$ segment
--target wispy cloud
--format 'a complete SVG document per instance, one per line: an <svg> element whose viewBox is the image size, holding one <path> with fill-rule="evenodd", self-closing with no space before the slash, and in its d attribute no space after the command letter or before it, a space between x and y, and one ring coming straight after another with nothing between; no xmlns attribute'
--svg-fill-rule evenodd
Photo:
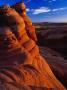
<svg viewBox="0 0 67 90"><path fill-rule="evenodd" d="M26 4L27 3L28 3L32 0L27 0Z"/></svg>
<svg viewBox="0 0 67 90"><path fill-rule="evenodd" d="M57 1L55 0L48 0L51 1ZM45 1L49 1L47 0L42 0Z"/></svg>
<svg viewBox="0 0 67 90"><path fill-rule="evenodd" d="M67 9L67 7L65 8L60 8L54 9L51 11L58 11Z"/></svg>
<svg viewBox="0 0 67 90"><path fill-rule="evenodd" d="M51 12L55 12L62 11L67 9L67 7L57 8L51 9L47 7L42 7L34 9L27 8L26 11L29 12L30 12L34 15L45 13Z"/></svg>
<svg viewBox="0 0 67 90"><path fill-rule="evenodd" d="M51 3L54 2L56 2L56 0L44 0L42 1L47 1Z"/></svg>
<svg viewBox="0 0 67 90"><path fill-rule="evenodd" d="M37 14L49 12L51 11L49 8L45 7L41 7L37 9L33 9L33 14Z"/></svg>
<svg viewBox="0 0 67 90"><path fill-rule="evenodd" d="M51 1L55 1L57 0L53 0Z"/></svg>
<svg viewBox="0 0 67 90"><path fill-rule="evenodd" d="M31 10L28 8L25 10L28 12Z"/></svg>

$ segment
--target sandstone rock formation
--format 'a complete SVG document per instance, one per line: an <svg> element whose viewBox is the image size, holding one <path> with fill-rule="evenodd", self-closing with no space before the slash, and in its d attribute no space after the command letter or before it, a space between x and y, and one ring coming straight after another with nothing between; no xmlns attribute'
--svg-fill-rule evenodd
<svg viewBox="0 0 67 90"><path fill-rule="evenodd" d="M45 59L46 57L47 63L48 61L50 68L51 66L51 69L57 78L67 87L67 60L64 59L60 54L53 50L46 47L40 47L40 52Z"/></svg>
<svg viewBox="0 0 67 90"><path fill-rule="evenodd" d="M24 3L17 3L16 5L12 6L22 17L25 23L25 28L27 33L29 37L35 41L37 41L37 38L35 32L35 28L33 24L32 23L32 22L26 14L26 5L25 7Z"/></svg>
<svg viewBox="0 0 67 90"><path fill-rule="evenodd" d="M1 81L0 85L3 89L4 87L8 90L8 89L11 90L66 90L66 89L59 81L54 75L51 70L48 64L44 58L39 54L39 49L35 42L35 40L31 39L32 37L28 35L28 32L27 34L26 29L28 26L26 28L26 26L25 20L27 20L28 21L28 19L26 18L24 21L24 17L22 17L19 13L15 11L16 10L7 5L4 5L4 6L0 8L0 15L1 13L0 18L0 83ZM28 27L33 27L32 25ZM22 2L21 5L23 4ZM30 28L29 31L30 33ZM26 17L28 16L24 16ZM28 22L26 22L28 23L30 22Z"/></svg>
<svg viewBox="0 0 67 90"><path fill-rule="evenodd" d="M33 57L35 57L37 53L38 55L39 50L38 47L36 44L30 37L29 38L26 32L25 26L27 25L24 23L24 19L13 9L8 6L4 6L1 10L2 13L5 13L5 17L4 16L1 17L1 20L3 20L3 17L5 21L4 21L5 23L7 22L9 27L10 26L12 28L12 31L16 36L19 41L24 48L26 48L27 51L29 51L32 54ZM30 31L34 31L31 29ZM4 8L6 9L4 10ZM36 53L34 54L34 52ZM8 7L9 7L9 8ZM12 9L12 10L11 9ZM2 21L1 21L2 22ZM36 34L35 35L36 35ZM33 48L34 48L34 49ZM35 52L36 51L36 52Z"/></svg>

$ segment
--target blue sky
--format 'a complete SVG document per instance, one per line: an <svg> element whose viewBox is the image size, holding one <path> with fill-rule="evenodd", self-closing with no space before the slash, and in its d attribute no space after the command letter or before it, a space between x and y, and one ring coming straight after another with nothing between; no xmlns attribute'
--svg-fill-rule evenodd
<svg viewBox="0 0 67 90"><path fill-rule="evenodd" d="M31 18L33 22L67 22L67 0L25 0L25 2L27 9L27 15ZM21 0L0 0L0 5L2 5L4 3L9 3L10 5L15 3L19 1L23 1Z"/></svg>

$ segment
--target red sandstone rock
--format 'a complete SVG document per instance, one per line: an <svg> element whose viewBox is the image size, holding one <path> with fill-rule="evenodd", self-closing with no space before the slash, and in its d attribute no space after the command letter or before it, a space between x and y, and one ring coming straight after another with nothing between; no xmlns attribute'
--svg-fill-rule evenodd
<svg viewBox="0 0 67 90"><path fill-rule="evenodd" d="M35 41L37 41L37 38L35 32L35 28L32 23L32 22L26 14L26 5L25 7L24 3L20 3L16 4L15 6L12 7L15 8L15 9L22 17L25 23L25 28L29 37Z"/></svg>
<svg viewBox="0 0 67 90"><path fill-rule="evenodd" d="M11 90L11 88L13 88L12 90L14 89L15 90L15 88L19 88L21 90L26 90L22 88L24 88L24 85L29 87L26 89L31 88L33 90L42 89L43 90L54 89L59 90L63 89L61 90L66 90L66 89L59 81L54 75L51 70L48 64L44 58L39 54L39 49L35 42L30 38L27 36L25 24L23 20L23 17L22 17L13 9L7 6L5 8L5 6L1 8L0 12L2 12L2 16L0 16L1 20L0 27L0 35L1 41L0 46L1 44L0 61L0 81L4 86L5 84L5 88L9 88L9 90ZM3 19L3 17L5 19L5 23ZM19 38L21 38L21 43L19 39ZM13 87L14 84L17 87ZM23 38L23 34L24 36L26 38ZM24 43L22 42L25 41ZM9 84L11 85L6 85Z"/></svg>
<svg viewBox="0 0 67 90"><path fill-rule="evenodd" d="M58 53L48 48L44 47L40 47L40 51L43 57L46 58L46 59L49 64L49 65L51 68L56 77L67 87L67 61L63 59L65 58L61 57L62 56Z"/></svg>
<svg viewBox="0 0 67 90"><path fill-rule="evenodd" d="M23 47L21 47L20 43L18 42L18 40L16 39L15 35L12 33L11 29L9 27L2 27L0 28L0 54L1 56L0 56L0 66L4 66L6 63L7 65L14 64L14 63L21 63L21 62L24 62L25 63L27 61L28 62L29 59L28 58L29 57L30 58L30 61L33 60L31 56ZM30 56L29 56L30 55ZM25 60L25 61L24 61Z"/></svg>
<svg viewBox="0 0 67 90"><path fill-rule="evenodd" d="M33 48L37 48L37 52L39 52L39 50L36 44L31 38L28 37L27 33L26 34L25 24L22 17L14 10L13 9L11 10L11 8L6 9L6 14L4 18L6 19L6 22L8 22L9 25L12 28L12 32L14 33L17 39L17 38L21 45L28 51L30 51L32 55L33 56L35 57L36 56L36 53L34 54L34 52L32 51ZM11 14L8 12L8 9L9 9L9 11L11 12ZM4 13L4 9L1 10L2 11L3 10ZM30 29L31 32L32 28ZM19 18L17 19L17 17ZM11 20L10 17L11 17ZM17 23L17 22L19 22ZM36 34L34 33L36 35ZM6 7L5 7L6 8ZM6 18L7 18L7 19ZM3 19L2 20L3 20ZM16 20L17 20L17 21ZM3 21L2 21L3 22ZM33 27L33 26L32 27ZM35 51L36 51L36 50Z"/></svg>

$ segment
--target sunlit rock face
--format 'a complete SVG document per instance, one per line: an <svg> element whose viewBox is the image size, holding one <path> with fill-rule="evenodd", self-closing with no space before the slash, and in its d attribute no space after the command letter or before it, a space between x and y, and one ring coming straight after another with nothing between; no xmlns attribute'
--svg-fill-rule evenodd
<svg viewBox="0 0 67 90"><path fill-rule="evenodd" d="M12 7L22 16L25 23L25 28L27 33L29 37L35 41L37 41L37 38L35 32L35 28L33 24L32 23L32 22L26 14L26 7L24 3L19 3L14 6Z"/></svg>
<svg viewBox="0 0 67 90"><path fill-rule="evenodd" d="M20 63L24 62L22 63L24 63L30 59L31 60L33 60L27 51L26 52L22 46L21 48L21 46L14 34L12 33L11 28L7 27L0 27L0 56L1 54L0 59L0 66L8 65L12 65ZM20 58L21 58L21 59L20 60Z"/></svg>
<svg viewBox="0 0 67 90"><path fill-rule="evenodd" d="M24 18L23 18L18 14L18 12L15 11L16 11L8 6L5 6L1 8L1 12L2 12L1 22L3 22L3 17L5 21L4 22L6 23L7 22L7 25L11 27L12 31L15 35L18 40L23 47L32 54L33 57L35 57L39 53L39 49L34 40L32 40L32 38L29 37L27 31L26 31L26 25L24 21ZM32 29L34 26L30 26L30 30L29 31L33 31L33 29ZM37 35L34 33L35 36ZM5 14L5 17L4 14ZM31 34L32 37L32 34ZM3 8L5 8L3 9ZM33 49L33 48L35 48ZM36 51L36 50L38 50ZM34 53L35 52L35 54ZM2 23L1 23L2 24ZM4 24L4 23L3 23ZM33 33L33 32L32 32Z"/></svg>
<svg viewBox="0 0 67 90"><path fill-rule="evenodd" d="M6 90L14 90L12 89L17 90L38 90L36 89L45 90L52 90L50 89L57 90L66 90L64 86L59 82L52 72L48 64L44 58L39 54L39 49L35 42L35 40L33 40L31 36L30 38L26 30L27 27L25 26L26 24L24 20L24 17L20 17L22 16L12 8L6 5L6 6L1 7L0 12L1 13L0 18L0 49L1 47L0 52L0 82L2 82L2 85L5 86ZM32 27L31 25L30 28ZM31 30L32 32L32 29Z"/></svg>

